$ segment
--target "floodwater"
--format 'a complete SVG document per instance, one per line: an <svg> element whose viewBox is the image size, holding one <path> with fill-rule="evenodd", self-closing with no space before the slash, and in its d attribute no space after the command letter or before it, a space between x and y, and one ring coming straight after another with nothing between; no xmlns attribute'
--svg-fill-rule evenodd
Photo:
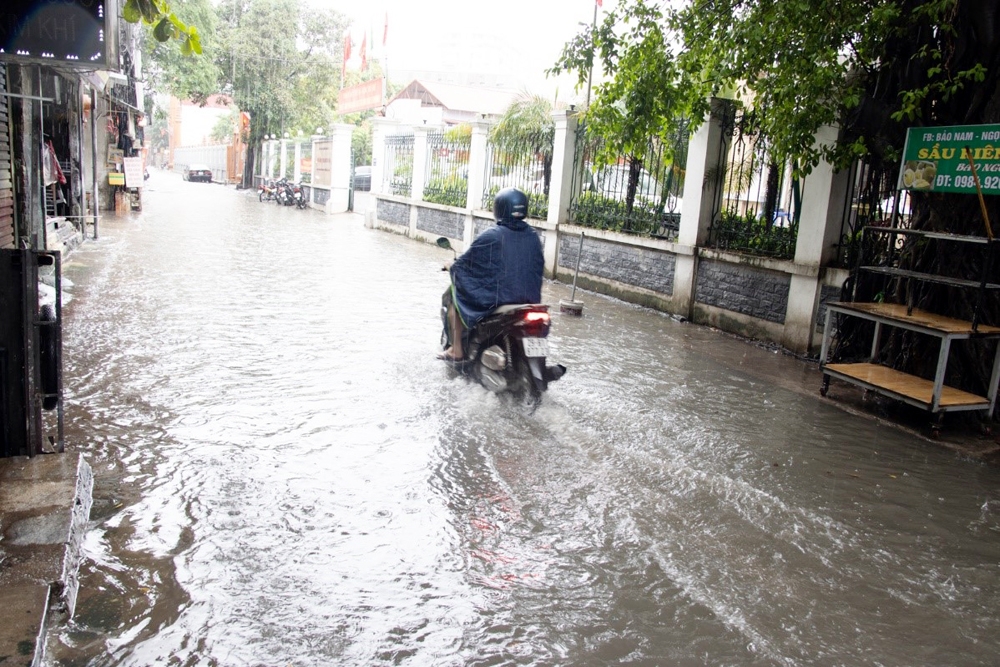
<svg viewBox="0 0 1000 667"><path fill-rule="evenodd" d="M583 318L554 315L550 357L570 367L532 415L452 376L436 359L445 250L365 227L361 218L281 208L223 186L186 183L170 173L153 172L141 214L103 220L100 239L75 251L64 272L73 281L65 331L68 443L86 454L97 476L76 618L51 641L48 662L63 665L994 665L1000 652L1000 473L865 417L853 416L817 395L777 386L759 373L802 375L805 365L694 325L587 293ZM546 284L544 296L550 304L569 296L567 285Z"/></svg>

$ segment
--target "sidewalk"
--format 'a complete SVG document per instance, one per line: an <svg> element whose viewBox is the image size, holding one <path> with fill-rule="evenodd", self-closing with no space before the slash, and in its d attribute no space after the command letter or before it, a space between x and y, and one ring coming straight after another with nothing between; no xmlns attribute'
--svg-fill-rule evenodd
<svg viewBox="0 0 1000 667"><path fill-rule="evenodd" d="M0 626L0 665L38 665L42 663L47 629L69 620L75 607L82 542L87 528L92 501L93 476L90 467L79 453L44 454L33 457L0 458L0 606L5 620ZM61 251L64 257L83 242L83 233L65 218L47 218L47 249ZM50 272L40 274L42 299L54 299L53 279Z"/></svg>
<svg viewBox="0 0 1000 667"><path fill-rule="evenodd" d="M932 417L928 412L872 393L868 394L859 387L833 379L826 397L820 397L822 377L817 360L802 359L773 346L719 332L733 343L699 350L718 361L769 383L801 394L810 395L845 412L875 420L884 425L899 429L922 441L927 446L947 449L959 455L1000 465L1000 428L994 427L992 435L983 434L973 413L950 413L946 415L939 439L932 438L930 426ZM782 355L784 363L779 364L780 371L771 371L775 364L755 362L766 356L772 358L777 354Z"/></svg>
<svg viewBox="0 0 1000 667"><path fill-rule="evenodd" d="M92 500L93 475L90 467L78 452L0 459L0 602L5 621L0 625L0 664L39 665L43 657L45 636L48 627L69 620L74 610L78 588L78 571Z"/></svg>

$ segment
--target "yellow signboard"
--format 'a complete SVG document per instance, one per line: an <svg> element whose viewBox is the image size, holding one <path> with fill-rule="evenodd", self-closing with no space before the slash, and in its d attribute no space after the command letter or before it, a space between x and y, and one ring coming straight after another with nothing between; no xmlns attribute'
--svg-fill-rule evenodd
<svg viewBox="0 0 1000 667"><path fill-rule="evenodd" d="M118 186L125 186L125 174L121 172L109 172L108 179L109 185Z"/></svg>

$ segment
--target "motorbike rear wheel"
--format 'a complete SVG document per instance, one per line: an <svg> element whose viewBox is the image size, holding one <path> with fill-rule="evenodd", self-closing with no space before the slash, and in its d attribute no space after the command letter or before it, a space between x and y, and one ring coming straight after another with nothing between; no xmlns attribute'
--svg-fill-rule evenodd
<svg viewBox="0 0 1000 667"><path fill-rule="evenodd" d="M525 356L517 355L515 359L514 369L517 380L512 390L512 394L521 405L527 408L534 409L541 403L542 397L542 393L532 375L532 371Z"/></svg>

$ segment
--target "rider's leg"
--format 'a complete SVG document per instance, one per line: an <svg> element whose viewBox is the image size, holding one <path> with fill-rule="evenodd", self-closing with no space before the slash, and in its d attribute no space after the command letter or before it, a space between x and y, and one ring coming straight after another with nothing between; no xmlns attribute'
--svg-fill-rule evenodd
<svg viewBox="0 0 1000 667"><path fill-rule="evenodd" d="M463 341L463 327L461 319L454 305L450 303L448 311L448 319L450 327L451 337L451 346L448 356L453 359L460 360L464 358Z"/></svg>

